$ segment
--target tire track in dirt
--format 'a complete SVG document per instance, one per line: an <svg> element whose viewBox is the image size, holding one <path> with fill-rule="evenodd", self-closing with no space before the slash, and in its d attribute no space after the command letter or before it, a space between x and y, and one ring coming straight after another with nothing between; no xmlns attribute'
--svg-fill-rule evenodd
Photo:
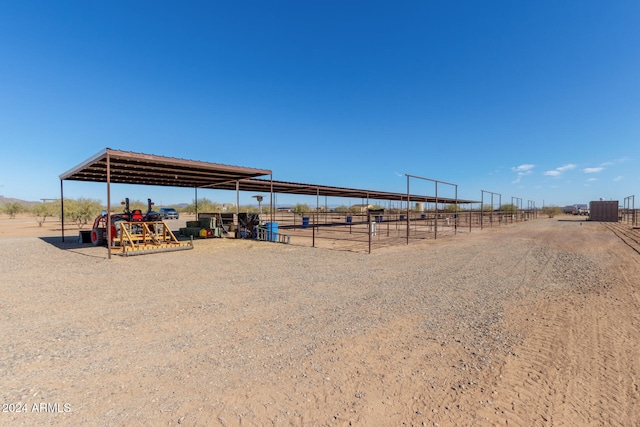
<svg viewBox="0 0 640 427"><path fill-rule="evenodd" d="M543 368L551 363L556 355L552 345L552 336L545 328L541 334L529 339L528 345L539 350L535 352L528 352L529 347L521 347L517 353L511 352L512 357L522 356L524 352L531 353L525 358L531 362L526 376L511 378L503 368L490 367L495 377L485 394L481 396L482 400L477 401L481 404L481 408L476 415L477 419L486 421L495 420L496 416L501 417L505 425L529 425L532 421L521 415L532 413L529 407L537 398L534 385L542 381L547 382L549 378L542 378L541 373ZM534 285L549 277L557 257L546 245L531 240L524 242L528 249L518 259L507 275L514 287L514 295L518 303L517 310L535 311L531 302L531 292L535 289ZM552 321L557 326L563 319L542 319L548 327ZM505 393L498 385L506 385L510 393ZM524 409L517 412L516 407ZM526 330L530 329L528 324ZM521 335L515 332L516 336Z"/></svg>
<svg viewBox="0 0 640 427"><path fill-rule="evenodd" d="M617 283L607 291L595 293L591 290L564 293L559 296L546 296L518 320L525 323L526 340L493 372L491 398L477 413L478 420L485 420L488 425L624 425L625 420L640 420L637 367L640 359L635 349L640 339L638 328L640 307L634 283L638 283L637 262L631 273L627 273L625 283ZM629 264L617 268L629 271ZM547 267L547 271L556 269Z"/></svg>
<svg viewBox="0 0 640 427"><path fill-rule="evenodd" d="M635 229L630 229L626 226L619 223L603 223L604 227L611 231L614 234L623 242L638 254L640 254L640 237Z"/></svg>

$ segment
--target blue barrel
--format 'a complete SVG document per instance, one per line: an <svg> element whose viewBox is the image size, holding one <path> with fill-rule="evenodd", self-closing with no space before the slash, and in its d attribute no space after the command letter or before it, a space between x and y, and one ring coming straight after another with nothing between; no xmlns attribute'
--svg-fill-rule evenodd
<svg viewBox="0 0 640 427"><path fill-rule="evenodd" d="M421 214L421 219L426 219L426 214Z"/></svg>
<svg viewBox="0 0 640 427"><path fill-rule="evenodd" d="M302 228L308 228L309 226L309 217L302 217Z"/></svg>
<svg viewBox="0 0 640 427"><path fill-rule="evenodd" d="M405 219L405 215L400 215L400 218L399 216L400 221L403 221Z"/></svg>
<svg viewBox="0 0 640 427"><path fill-rule="evenodd" d="M267 240L270 241L277 242L278 240L278 222L267 222L264 227L266 228L267 232Z"/></svg>
<svg viewBox="0 0 640 427"><path fill-rule="evenodd" d="M347 216L346 219L347 224L351 224L352 222L352 218L351 216Z"/></svg>
<svg viewBox="0 0 640 427"><path fill-rule="evenodd" d="M381 223L383 222L383 217L382 215L378 215L377 217L376 215L376 222Z"/></svg>

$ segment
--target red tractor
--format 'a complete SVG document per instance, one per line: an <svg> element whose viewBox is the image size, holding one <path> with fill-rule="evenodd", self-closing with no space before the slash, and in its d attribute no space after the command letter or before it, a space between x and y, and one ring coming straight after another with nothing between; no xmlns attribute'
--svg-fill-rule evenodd
<svg viewBox="0 0 640 427"><path fill-rule="evenodd" d="M121 204L124 205L124 212L120 214L112 214L110 220L111 236L111 242L114 242L119 237L120 231L120 222L124 221L131 222L156 221L160 220L159 214L152 210L153 202L148 198L148 209L146 214L142 214L142 211L138 209L130 211L129 206L129 199L127 198ZM105 245L107 241L107 212L103 211L101 215L97 217L94 221L91 232L91 243L95 246Z"/></svg>

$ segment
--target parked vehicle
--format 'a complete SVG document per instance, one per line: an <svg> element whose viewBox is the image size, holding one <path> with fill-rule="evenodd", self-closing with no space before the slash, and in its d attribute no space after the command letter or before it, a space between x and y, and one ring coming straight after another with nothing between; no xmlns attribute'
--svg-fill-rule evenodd
<svg viewBox="0 0 640 427"><path fill-rule="evenodd" d="M160 208L158 212L160 218L165 219L179 219L179 213L176 209L172 208Z"/></svg>

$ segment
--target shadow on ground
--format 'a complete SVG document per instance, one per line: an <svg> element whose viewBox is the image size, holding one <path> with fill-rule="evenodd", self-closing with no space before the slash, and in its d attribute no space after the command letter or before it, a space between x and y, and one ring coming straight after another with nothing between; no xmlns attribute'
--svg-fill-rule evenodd
<svg viewBox="0 0 640 427"><path fill-rule="evenodd" d="M47 237L39 237L40 240L58 249L63 250L90 257L103 258L107 256L106 247L104 247L104 253L90 243L82 243L81 239L77 236L65 236L64 243L61 236L49 236ZM94 253L87 253L87 249L98 250Z"/></svg>

